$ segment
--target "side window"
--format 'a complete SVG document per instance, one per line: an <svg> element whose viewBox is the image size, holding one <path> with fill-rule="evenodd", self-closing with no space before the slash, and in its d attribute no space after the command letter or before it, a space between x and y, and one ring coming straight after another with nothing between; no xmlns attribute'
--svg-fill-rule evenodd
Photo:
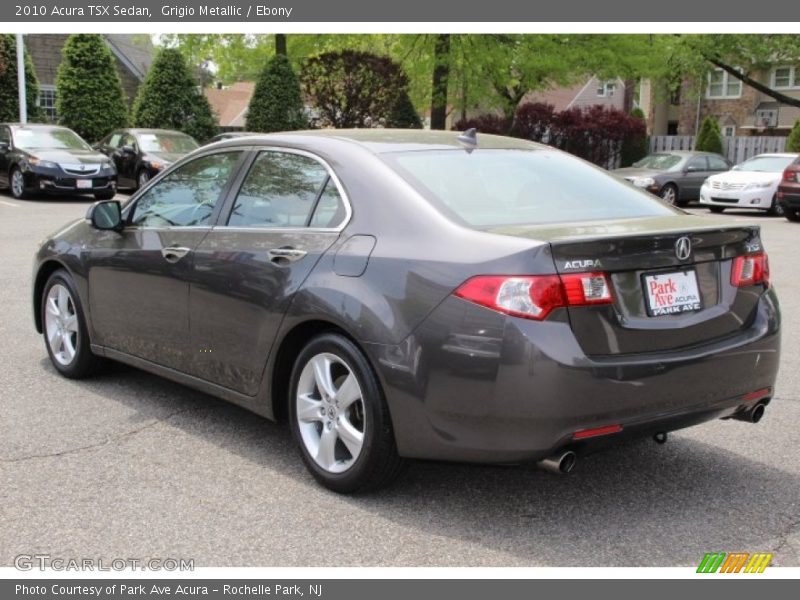
<svg viewBox="0 0 800 600"><path fill-rule="evenodd" d="M10 145L11 143L11 137L9 129L6 127L0 127L0 142L4 142Z"/></svg>
<svg viewBox="0 0 800 600"><path fill-rule="evenodd" d="M332 179L328 178L326 185L320 197L313 215L309 224L310 227L317 228L332 228L340 226L346 217L346 211L345 206L338 189Z"/></svg>
<svg viewBox="0 0 800 600"><path fill-rule="evenodd" d="M117 148L121 146L120 141L122 137L122 133L117 132L117 133L112 134L107 143L110 148Z"/></svg>
<svg viewBox="0 0 800 600"><path fill-rule="evenodd" d="M129 134L125 134L121 139L118 146L114 146L116 147L131 146L135 148L137 147L135 138Z"/></svg>
<svg viewBox="0 0 800 600"><path fill-rule="evenodd" d="M324 166L315 160L301 155L276 151L264 151L256 158L237 196L228 221L228 225L246 227L305 227L321 191L328 178L328 174Z"/></svg>
<svg viewBox="0 0 800 600"><path fill-rule="evenodd" d="M709 166L709 170L716 171L725 171L729 170L729 167L725 160L720 157L716 156L708 156Z"/></svg>
<svg viewBox="0 0 800 600"><path fill-rule="evenodd" d="M696 172L700 171L704 171L708 170L706 159L704 156L696 157L691 159L687 166L688 170Z"/></svg>
<svg viewBox="0 0 800 600"><path fill-rule="evenodd" d="M130 220L131 225L147 227L195 226L208 225L214 209L229 179L242 152L226 152L201 157L189 162L156 183L138 199Z"/></svg>

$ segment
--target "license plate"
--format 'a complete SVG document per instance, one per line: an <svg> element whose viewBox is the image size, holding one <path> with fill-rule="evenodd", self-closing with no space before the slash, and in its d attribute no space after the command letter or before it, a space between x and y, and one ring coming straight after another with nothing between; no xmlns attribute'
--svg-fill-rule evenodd
<svg viewBox="0 0 800 600"><path fill-rule="evenodd" d="M92 180L90 179L77 179L76 181L76 185L77 189L90 189L93 187L92 184Z"/></svg>
<svg viewBox="0 0 800 600"><path fill-rule="evenodd" d="M702 305L697 282L696 272L692 270L647 275L643 276L643 283L647 306L648 315L653 317L676 314L700 310Z"/></svg>

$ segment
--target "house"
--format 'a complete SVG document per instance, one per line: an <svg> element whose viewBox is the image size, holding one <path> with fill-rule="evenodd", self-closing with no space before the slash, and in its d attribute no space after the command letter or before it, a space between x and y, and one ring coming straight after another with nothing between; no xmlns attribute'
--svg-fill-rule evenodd
<svg viewBox="0 0 800 600"><path fill-rule="evenodd" d="M145 34L136 35L126 34L104 34L103 38L114 56L122 84L129 106L133 103L139 87L143 81L152 61L153 55L153 46L149 35ZM26 47L31 58L39 81L39 96L38 103L49 120L56 121L56 80L57 70L62 58L62 50L68 36L64 34L27 34L25 38Z"/></svg>
<svg viewBox="0 0 800 600"><path fill-rule="evenodd" d="M204 92L218 121L218 125L222 131L231 131L244 130L246 121L247 110L255 89L255 82L237 82L225 87L219 86L205 89Z"/></svg>
<svg viewBox="0 0 800 600"><path fill-rule="evenodd" d="M571 86L557 87L542 91L529 92L523 99L521 103L543 103L552 105L559 112L572 108L583 108L597 105L627 111L631 110L632 98L624 81L619 78L611 79L603 79L593 76L584 81Z"/></svg>
<svg viewBox="0 0 800 600"><path fill-rule="evenodd" d="M786 136L800 116L800 108L781 103L747 85L721 69L716 69L709 74L700 93L686 93L694 87L691 80L684 80L680 90L672 94L665 93L665 87L643 80L639 95L646 99L643 104L648 121L648 129L651 135L695 135L704 119L709 116L717 118L724 136ZM790 97L800 99L800 68L793 65L776 65L771 68L751 73L750 76L769 87Z"/></svg>

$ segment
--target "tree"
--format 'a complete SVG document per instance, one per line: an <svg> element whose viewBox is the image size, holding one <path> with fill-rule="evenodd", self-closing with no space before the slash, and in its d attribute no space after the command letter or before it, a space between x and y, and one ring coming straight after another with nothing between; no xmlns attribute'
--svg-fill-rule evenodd
<svg viewBox="0 0 800 600"><path fill-rule="evenodd" d="M133 109L133 123L138 127L175 129L183 132L202 142L216 134L217 130L216 122L207 99L201 92L180 51L172 48L163 48L158 52L144 81L140 87Z"/></svg>
<svg viewBox="0 0 800 600"><path fill-rule="evenodd" d="M704 119L697 136L695 140L695 150L700 151L712 152L722 154L723 152L723 143L720 128L716 118L709 116Z"/></svg>
<svg viewBox="0 0 800 600"><path fill-rule="evenodd" d="M415 129L421 129L423 124L412 102L407 90L403 89L399 94L393 106L386 123L387 127Z"/></svg>
<svg viewBox="0 0 800 600"><path fill-rule="evenodd" d="M300 79L305 92L321 115L323 122L337 128L356 127L372 127L382 124L389 116L398 96L406 87L408 80L400 66L389 58L365 52L346 50L341 52L330 52L308 59L301 70Z"/></svg>
<svg viewBox="0 0 800 600"><path fill-rule="evenodd" d="M56 83L56 109L60 123L74 130L82 137L90 141L97 141L114 129L127 126L128 111L120 77L116 68L115 60L101 34L73 34L68 37L62 51L62 60L57 70Z"/></svg>
<svg viewBox="0 0 800 600"><path fill-rule="evenodd" d="M786 146L786 152L800 152L800 120L798 120L793 127L787 139Z"/></svg>
<svg viewBox="0 0 800 600"><path fill-rule="evenodd" d="M436 36L434 51L434 62L431 93L431 129L444 130L446 126L448 95L448 87L450 71L450 34L440 34Z"/></svg>
<svg viewBox="0 0 800 600"><path fill-rule="evenodd" d="M632 122L632 127L636 127L635 123L639 122L639 128L632 130L630 135L623 141L620 156L620 167L626 167L630 166L634 163L647 155L649 148L648 140L646 132L646 122L644 112L638 108L633 108L629 114L630 118L637 120Z"/></svg>
<svg viewBox="0 0 800 600"><path fill-rule="evenodd" d="M16 42L14 34L0 34L0 122L19 122L19 104ZM34 121L41 117L36 102L38 95L38 82L32 62L26 50L24 57L26 88L26 104L29 120Z"/></svg>
<svg viewBox="0 0 800 600"><path fill-rule="evenodd" d="M285 56L278 54L268 61L256 85L253 96L250 102L246 122L246 128L251 131L264 132L287 131L299 129L306 127L307 123L303 113L303 104L298 80L288 60Z"/></svg>

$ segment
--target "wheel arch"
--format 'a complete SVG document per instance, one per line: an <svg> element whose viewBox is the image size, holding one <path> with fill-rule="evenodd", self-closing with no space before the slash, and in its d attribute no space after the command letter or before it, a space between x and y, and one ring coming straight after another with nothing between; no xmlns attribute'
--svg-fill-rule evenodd
<svg viewBox="0 0 800 600"><path fill-rule="evenodd" d="M71 274L68 268L60 261L56 259L48 259L42 263L39 267L34 280L33 291L33 298L34 320L37 333L42 333L43 329L41 310L42 294L45 285L50 276L56 271L63 269Z"/></svg>

